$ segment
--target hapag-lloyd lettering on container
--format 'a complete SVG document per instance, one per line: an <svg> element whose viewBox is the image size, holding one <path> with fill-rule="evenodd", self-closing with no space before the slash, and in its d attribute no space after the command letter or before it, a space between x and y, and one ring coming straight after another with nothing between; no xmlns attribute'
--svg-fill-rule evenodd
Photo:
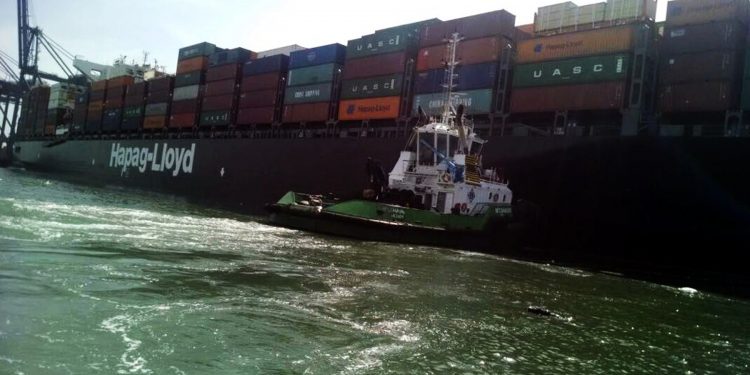
<svg viewBox="0 0 750 375"><path fill-rule="evenodd" d="M155 172L165 172L177 176L181 173L188 174L192 174L195 157L195 151L196 147L195 143L191 144L190 148L180 147L171 147L166 143L161 144L155 143L152 148L144 147L123 147L118 143L113 143L111 148L110 161L109 166L112 168L121 168L126 169L130 167L137 168L139 172L144 173L148 170Z"/></svg>

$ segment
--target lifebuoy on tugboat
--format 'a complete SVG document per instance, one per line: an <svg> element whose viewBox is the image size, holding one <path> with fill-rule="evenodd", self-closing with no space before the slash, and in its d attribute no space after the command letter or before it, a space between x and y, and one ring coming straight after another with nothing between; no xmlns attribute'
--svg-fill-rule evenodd
<svg viewBox="0 0 750 375"><path fill-rule="evenodd" d="M451 177L449 173L444 173L441 178L441 179L443 183L450 183L451 181Z"/></svg>
<svg viewBox="0 0 750 375"><path fill-rule="evenodd" d="M468 207L466 203L463 203L461 206L461 210L462 212L466 212L468 211Z"/></svg>

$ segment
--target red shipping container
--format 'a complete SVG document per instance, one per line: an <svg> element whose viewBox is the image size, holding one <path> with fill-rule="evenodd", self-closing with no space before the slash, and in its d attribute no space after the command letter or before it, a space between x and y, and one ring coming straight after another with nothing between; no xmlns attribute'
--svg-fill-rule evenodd
<svg viewBox="0 0 750 375"><path fill-rule="evenodd" d="M144 97L147 91L147 85L149 84L145 81L126 86L126 97Z"/></svg>
<svg viewBox="0 0 750 375"><path fill-rule="evenodd" d="M238 81L241 74L241 65L235 64L229 64L209 68L206 74L206 82L218 81L225 80L230 80Z"/></svg>
<svg viewBox="0 0 750 375"><path fill-rule="evenodd" d="M168 118L165 116L149 116L144 118L143 125L143 129L160 129L166 127Z"/></svg>
<svg viewBox="0 0 750 375"><path fill-rule="evenodd" d="M91 91L105 91L107 87L107 80L100 80L98 81L94 81L91 86Z"/></svg>
<svg viewBox="0 0 750 375"><path fill-rule="evenodd" d="M273 72L273 73L251 76L247 76L243 77L241 87L241 92L258 91L263 90L276 89L283 86L281 81L285 78L285 73L279 72Z"/></svg>
<svg viewBox="0 0 750 375"><path fill-rule="evenodd" d="M269 107L277 105L277 100L279 96L277 90L273 89L273 90L256 91L243 93L240 95L238 108L244 108Z"/></svg>
<svg viewBox="0 0 750 375"><path fill-rule="evenodd" d="M466 41L459 44L456 55L458 61L463 65L470 65L501 60L500 59L503 49L508 43L505 38L497 37L491 37ZM445 64L447 50L445 44L421 49L419 52L417 60L417 71L423 71L444 68Z"/></svg>
<svg viewBox="0 0 750 375"><path fill-rule="evenodd" d="M184 60L178 62L176 73L177 75L183 74L194 71L202 70L206 70L208 66L208 56L200 56Z"/></svg>
<svg viewBox="0 0 750 375"><path fill-rule="evenodd" d="M232 94L229 95L211 96L207 96L203 98L202 104L201 108L203 112L210 111L232 110L234 107L236 97Z"/></svg>
<svg viewBox="0 0 750 375"><path fill-rule="evenodd" d="M114 97L116 98L112 98L108 99L106 105L107 109L117 109L122 107L125 101L124 101L123 97Z"/></svg>
<svg viewBox="0 0 750 375"><path fill-rule="evenodd" d="M171 91L173 87L174 83L174 76L165 76L148 81L149 85L149 92L167 91Z"/></svg>
<svg viewBox="0 0 750 375"><path fill-rule="evenodd" d="M422 27L420 42L420 46L428 46L440 44L444 44L444 39L449 38L454 32L458 32L462 38L466 40L492 36L504 36L508 38L513 38L515 34L515 16L503 10L491 12L427 25Z"/></svg>
<svg viewBox="0 0 750 375"><path fill-rule="evenodd" d="M146 101L144 96L126 96L124 103L125 103L125 106L137 106L145 104Z"/></svg>
<svg viewBox="0 0 750 375"><path fill-rule="evenodd" d="M197 123L197 113L187 113L183 114L174 114L170 116L169 127L174 128L193 128Z"/></svg>
<svg viewBox="0 0 750 375"><path fill-rule="evenodd" d="M606 83L526 88L513 90L511 100L511 113L528 113L549 112L561 110L611 110L623 108L625 101L626 82L608 82Z"/></svg>
<svg viewBox="0 0 750 375"><path fill-rule="evenodd" d="M121 77L117 77L109 79L107 83L107 88L121 87L129 85L132 85L134 82L134 78L131 76L119 76Z"/></svg>
<svg viewBox="0 0 750 375"><path fill-rule="evenodd" d="M206 87L205 96L216 96L221 95L234 94L237 87L237 82L233 79L228 80L216 81L207 83Z"/></svg>
<svg viewBox="0 0 750 375"><path fill-rule="evenodd" d="M174 114L192 113L199 112L200 99L196 98L197 99L191 99L175 101L171 102L171 113Z"/></svg>
<svg viewBox="0 0 750 375"><path fill-rule="evenodd" d="M275 113L275 107L261 107L257 108L244 108L239 110L237 116L237 125L262 124L271 124L275 121L274 117Z"/></svg>
<svg viewBox="0 0 750 375"><path fill-rule="evenodd" d="M329 120L330 103L326 102L321 103L314 103L290 105L284 106L283 115L283 122L287 123L308 122L323 122Z"/></svg>
<svg viewBox="0 0 750 375"><path fill-rule="evenodd" d="M359 78L379 76L404 72L406 61L406 56L405 52L387 54L379 55L346 61L342 78L346 80Z"/></svg>
<svg viewBox="0 0 750 375"><path fill-rule="evenodd" d="M106 95L107 99L120 98L124 98L126 92L127 86L114 86L116 87L109 86L106 91Z"/></svg>

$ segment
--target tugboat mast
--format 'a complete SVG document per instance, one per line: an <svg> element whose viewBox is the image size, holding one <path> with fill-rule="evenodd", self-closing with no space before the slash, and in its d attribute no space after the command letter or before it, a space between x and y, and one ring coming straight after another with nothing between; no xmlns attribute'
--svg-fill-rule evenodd
<svg viewBox="0 0 750 375"><path fill-rule="evenodd" d="M462 114L456 114L453 108L452 102L453 90L456 86L454 81L456 77L455 69L459 62L456 57L458 45L463 38L457 33L453 33L447 41L447 55L444 89L444 102L442 119L444 123L450 126L456 127L459 135L459 147L457 150L458 153L465 154L467 146L467 139L465 130L463 126L463 120L454 118L457 116L462 116Z"/></svg>

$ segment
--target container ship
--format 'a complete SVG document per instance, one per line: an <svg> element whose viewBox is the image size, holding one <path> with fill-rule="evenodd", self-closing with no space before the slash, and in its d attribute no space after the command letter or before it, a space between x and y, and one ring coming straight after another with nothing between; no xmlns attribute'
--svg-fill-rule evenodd
<svg viewBox="0 0 750 375"><path fill-rule="evenodd" d="M677 0L669 2L666 22L655 23L656 0L610 0L582 7L569 2L539 8L533 25L515 26L515 16L503 10L446 21L435 19L378 30L349 42L304 49L289 48L261 54L242 48L222 49L207 41L180 49L176 73L143 81L128 75L105 77L86 86L37 86L25 94L13 154L15 164L87 182L122 185L170 193L246 213L257 213L288 190L334 193L343 197L358 197L367 183L364 164L368 157L392 166L413 126L443 108L447 37L460 36L453 101L463 105L477 132L492 144L483 154L483 165L500 166L516 197L539 207L532 235L523 247L506 253L516 257L587 266L643 277L658 275L742 293L750 291L744 256L750 243L745 233L750 224L750 178L743 167L750 158L750 130L742 114L750 107L750 60L747 56L748 4L747 0Z"/></svg>

